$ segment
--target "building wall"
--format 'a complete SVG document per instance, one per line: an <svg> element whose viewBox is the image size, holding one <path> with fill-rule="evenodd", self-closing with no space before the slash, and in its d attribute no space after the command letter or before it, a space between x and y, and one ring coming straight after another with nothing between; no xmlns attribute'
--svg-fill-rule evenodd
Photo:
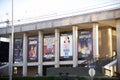
<svg viewBox="0 0 120 80"><path fill-rule="evenodd" d="M36 66L28 66L28 71L27 69L28 73L27 71L27 76L36 76L38 73L38 67Z"/></svg>
<svg viewBox="0 0 120 80"><path fill-rule="evenodd" d="M22 76L22 67L13 67L13 75L18 76Z"/></svg>
<svg viewBox="0 0 120 80"><path fill-rule="evenodd" d="M99 50L100 54L99 52L100 57L110 57L114 56L114 52L116 52L116 30L112 28L100 28L99 31Z"/></svg>
<svg viewBox="0 0 120 80"><path fill-rule="evenodd" d="M101 28L99 32L99 57L111 57L112 55L112 49L113 51L112 46L112 41L111 43L112 40L112 36L111 38L112 34L112 31L111 30L113 29L109 28Z"/></svg>
<svg viewBox="0 0 120 80"><path fill-rule="evenodd" d="M116 34L116 30L114 29L112 29L112 44L113 52L113 56L117 54L116 51L117 53L117 45ZM116 54L114 54L115 51Z"/></svg>
<svg viewBox="0 0 120 80"><path fill-rule="evenodd" d="M22 43L27 45L27 39L26 38L32 35L37 34L39 37L38 32L38 31L45 32L43 33L48 32L52 29L52 33L57 32L55 33L57 37L56 36L56 41L59 40L59 29L64 29L64 31L70 28L74 26L78 26L73 28L76 30L72 33L75 33L74 39L73 42L76 39L78 34L76 34L78 32L76 31L78 27L83 28L83 29L88 27L91 28L92 30L93 26L90 25L94 23L92 22L101 23L103 20L103 24L108 21L108 23L111 19L115 21L115 20L120 18L119 12L120 14L120 9L116 10L113 10L101 12L94 13L82 15L75 16L64 18L53 20L40 22L38 23L28 24L15 26L15 34L19 33L22 34L21 38L24 38L26 41L23 41L26 43ZM116 49L115 44L116 44L120 42L119 39L120 39L119 36L117 36L119 38L117 43L116 42L114 33L116 32L112 31L112 28L104 26L104 27L99 26L102 27L99 30L99 56L102 57L111 57L112 55L113 50ZM83 62L79 60L78 62L77 57L77 55L75 55L74 60L68 61L59 61L59 56L57 55L58 59L56 58L55 60L57 61L49 62L44 62L43 63L42 58L38 61L40 62L36 62L36 65L52 65L56 65L58 68L60 64L68 65L69 64L73 65L75 62L75 67L77 67L77 65L82 63ZM5 28L0 29L0 35L3 36L9 36L11 32L11 28L9 27ZM34 68L34 62L30 65L33 67L27 67L28 73L27 75L33 75L39 70L36 68ZM57 51L56 54L60 54L59 53L59 42L56 43L57 47ZM77 42L78 41L74 42L74 48L78 48L75 46L77 46ZM22 68L26 67L27 63L24 64L24 61L21 65L24 67ZM23 37L24 32L25 33L28 35L25 37ZM119 47L118 45L117 53L118 52L120 52ZM75 49L74 54L77 54L77 50ZM43 55L42 54L42 49L39 50L41 50L39 54ZM93 38L97 38L97 35L94 34L95 37ZM24 56L24 60L25 62L27 60ZM119 29L118 30L117 35L120 35L119 34ZM98 46L98 45L95 44L94 48ZM17 64L13 63L18 66L20 65L18 64ZM40 38L42 38L42 35L40 35ZM41 45L39 43L39 45L41 49ZM108 25L109 25L109 23L105 24ZM27 51L24 52L27 54ZM97 33L97 31L94 32ZM96 41L97 41L97 39L95 39ZM26 50L26 48L23 49ZM9 58L12 59L12 57ZM80 26L83 25L82 27ZM96 30L98 29L93 29ZM95 50L98 48L94 49ZM119 24L118 27L119 28ZM118 57L119 59L119 56ZM120 66L120 63L119 64ZM35 69L32 69L33 68ZM120 73L120 70L119 71Z"/></svg>
<svg viewBox="0 0 120 80"><path fill-rule="evenodd" d="M6 67L2 69L0 71L0 76L8 76L8 67Z"/></svg>
<svg viewBox="0 0 120 80"><path fill-rule="evenodd" d="M112 28L108 27L102 27L100 28L99 29L99 57L111 57L112 52L113 48L115 49L116 48L115 45L116 44L114 41L115 41L115 35L116 37L115 30L113 32ZM35 76L38 72L38 67L39 63L37 62L33 63L35 62L27 62L31 65L29 66L27 66L27 76ZM39 64L43 66L45 65L46 67L43 68L43 72L41 73L45 73L42 75L46 75L46 69L51 65L55 66L55 60L53 61L43 61L42 59L43 64ZM67 65L73 65L73 59L71 60L63 61L57 60L60 62L57 64L62 65L64 65L62 64ZM17 74L22 74L23 72L21 67L18 67L17 70ZM80 64L81 64L83 60L78 60L79 61L75 63ZM32 35L34 34L29 34L28 32L27 36L28 35L27 39L28 41L28 37L31 35ZM85 29L80 29L83 30L89 30L87 28ZM28 54L28 53L29 52L25 53ZM113 42L114 42L115 43L111 43ZM61 33L60 31L59 33ZM39 54L41 54L40 52ZM18 64L17 66L19 66ZM115 46L112 46L113 45ZM76 57L77 59L77 56ZM26 59L27 61L27 58Z"/></svg>

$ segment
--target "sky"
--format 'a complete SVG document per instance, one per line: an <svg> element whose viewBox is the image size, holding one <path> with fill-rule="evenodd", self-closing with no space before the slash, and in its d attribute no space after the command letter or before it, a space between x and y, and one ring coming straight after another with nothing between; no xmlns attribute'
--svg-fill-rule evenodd
<svg viewBox="0 0 120 80"><path fill-rule="evenodd" d="M47 16L49 17L50 16L65 14L68 14L73 11L73 12L81 10L88 8L93 8L98 7L103 5L104 7L104 4L110 4L114 2L120 2L120 0L13 0L14 4L13 3L14 7L14 20L19 21L25 20L29 20L35 18L43 17L43 18ZM11 4L12 6L12 0L0 0L0 22L6 21L7 19L11 20L11 13L12 9Z"/></svg>

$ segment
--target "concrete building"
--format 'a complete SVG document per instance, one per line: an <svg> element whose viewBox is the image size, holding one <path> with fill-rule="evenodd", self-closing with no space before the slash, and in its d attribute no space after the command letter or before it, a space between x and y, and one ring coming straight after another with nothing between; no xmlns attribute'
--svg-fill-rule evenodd
<svg viewBox="0 0 120 80"><path fill-rule="evenodd" d="M13 57L10 56L12 54L10 49L9 53L9 63L11 63L11 59L13 59L13 75L15 74L19 74L25 76L31 76L36 75L36 73L41 76L43 75L47 75L47 69L51 67L55 68L66 67L74 67L72 68L78 67L83 63L88 60L89 62L88 58L93 59L94 59L92 63L94 63L102 59L113 59L111 60L102 66L104 71L103 72L105 75L114 76L115 72L120 73L120 35L120 7L115 8L117 9L113 9L105 10L83 14L72 16L55 19L37 22L31 23L26 24L16 25L14 29L15 30L14 37L14 50ZM72 41L70 51L71 49L71 53L67 57L65 56L64 52L62 53L61 49L63 48L62 44L63 36L65 35L69 36ZM89 48L91 51L92 57L88 57L90 56L88 54L87 57L83 57L86 55L79 55L79 51L81 51L81 46L79 49L79 44L82 46L84 42L84 39L91 39L90 43L88 42L85 44L92 46ZM2 37L6 37L10 39L10 47L11 49L11 27L3 27L5 28L0 28L0 36ZM36 52L36 57L30 57L29 50L32 45L37 47ZM46 44L48 48L52 47L51 51L53 48L53 52L52 54L50 50L50 54L48 49L48 53L46 53ZM19 45L19 49L23 52L21 54L17 53L19 51L17 45ZM82 54L86 54L88 53L84 53Z"/></svg>

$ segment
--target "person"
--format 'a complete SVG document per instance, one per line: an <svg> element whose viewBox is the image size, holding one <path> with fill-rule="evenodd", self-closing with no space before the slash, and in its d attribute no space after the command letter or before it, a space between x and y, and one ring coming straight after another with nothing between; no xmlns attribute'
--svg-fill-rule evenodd
<svg viewBox="0 0 120 80"><path fill-rule="evenodd" d="M68 36L65 36L64 41L64 47L68 47L70 45L70 41Z"/></svg>
<svg viewBox="0 0 120 80"><path fill-rule="evenodd" d="M36 47L35 46L31 46L29 53L29 56L32 57L36 56Z"/></svg>
<svg viewBox="0 0 120 80"><path fill-rule="evenodd" d="M36 51L37 49L35 45L33 48L34 53L33 51L33 57L36 57Z"/></svg>
<svg viewBox="0 0 120 80"><path fill-rule="evenodd" d="M65 55L65 57L68 57L70 50L70 40L68 36L65 36L64 41L64 50L63 48Z"/></svg>

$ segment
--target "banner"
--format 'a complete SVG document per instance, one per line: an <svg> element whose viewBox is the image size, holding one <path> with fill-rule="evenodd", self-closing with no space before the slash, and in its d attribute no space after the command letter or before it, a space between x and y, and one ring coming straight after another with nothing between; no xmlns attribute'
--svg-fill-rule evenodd
<svg viewBox="0 0 120 80"><path fill-rule="evenodd" d="M36 37L29 37L28 40L28 62L33 62L38 61L38 38Z"/></svg>
<svg viewBox="0 0 120 80"><path fill-rule="evenodd" d="M21 38L15 38L14 41L14 52L13 57L14 61L13 59L14 63L15 63L24 61L23 60L23 39Z"/></svg>
<svg viewBox="0 0 120 80"><path fill-rule="evenodd" d="M43 60L54 60L55 54L55 36L53 35L45 35L44 38L44 49Z"/></svg>
<svg viewBox="0 0 120 80"><path fill-rule="evenodd" d="M85 59L91 57L92 57L92 30L81 30L79 31L78 32L78 59Z"/></svg>
<svg viewBox="0 0 120 80"><path fill-rule="evenodd" d="M61 34L60 41L60 59L68 59L72 58L73 54L72 53L72 34L68 33L64 34Z"/></svg>

